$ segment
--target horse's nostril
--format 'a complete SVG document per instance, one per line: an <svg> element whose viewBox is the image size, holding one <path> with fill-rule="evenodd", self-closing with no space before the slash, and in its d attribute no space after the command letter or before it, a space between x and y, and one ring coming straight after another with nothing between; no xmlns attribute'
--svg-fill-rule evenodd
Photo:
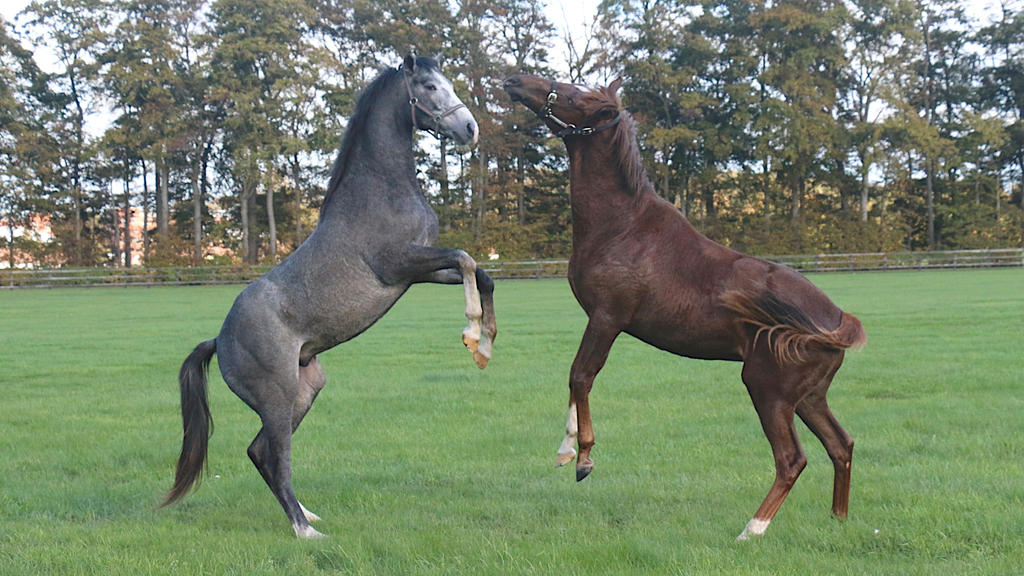
<svg viewBox="0 0 1024 576"><path fill-rule="evenodd" d="M509 77L504 82L504 87L511 87L518 86L522 83L520 79L515 77Z"/></svg>

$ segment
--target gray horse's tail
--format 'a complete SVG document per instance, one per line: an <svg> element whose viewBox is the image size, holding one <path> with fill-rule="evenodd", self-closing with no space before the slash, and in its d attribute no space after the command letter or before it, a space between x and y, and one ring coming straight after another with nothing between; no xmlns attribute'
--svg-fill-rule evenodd
<svg viewBox="0 0 1024 576"><path fill-rule="evenodd" d="M183 429L183 437L181 453L178 461L174 484L161 506L167 506L181 499L200 478L204 469L207 453L208 441L212 430L213 424L207 400L207 375L211 359L216 351L216 339L201 342L183 362L179 375Z"/></svg>

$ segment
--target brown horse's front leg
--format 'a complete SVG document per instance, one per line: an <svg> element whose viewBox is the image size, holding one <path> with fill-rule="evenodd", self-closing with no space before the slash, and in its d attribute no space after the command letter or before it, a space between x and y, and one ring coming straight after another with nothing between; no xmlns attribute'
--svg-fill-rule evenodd
<svg viewBox="0 0 1024 576"><path fill-rule="evenodd" d="M570 387L571 395L570 414L575 407L577 419L579 453L577 457L576 471L577 481L583 480L592 471L594 464L589 452L596 440L591 419L588 399L595 377L604 365L611 347L620 332L618 328L601 315L593 314L589 321L570 372Z"/></svg>

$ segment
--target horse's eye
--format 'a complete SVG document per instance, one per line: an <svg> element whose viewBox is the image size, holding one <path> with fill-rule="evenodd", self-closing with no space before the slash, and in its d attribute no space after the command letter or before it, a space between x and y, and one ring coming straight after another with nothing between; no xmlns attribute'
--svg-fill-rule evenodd
<svg viewBox="0 0 1024 576"><path fill-rule="evenodd" d="M425 87L427 90L432 92L437 90L437 89L436 85L432 84L426 84Z"/></svg>

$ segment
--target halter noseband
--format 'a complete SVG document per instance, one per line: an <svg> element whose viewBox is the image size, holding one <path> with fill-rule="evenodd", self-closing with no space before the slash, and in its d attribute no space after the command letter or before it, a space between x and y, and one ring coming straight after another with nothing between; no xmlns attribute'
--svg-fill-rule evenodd
<svg viewBox="0 0 1024 576"><path fill-rule="evenodd" d="M615 117L615 119L606 124L595 127L578 127L574 124L565 122L556 116L553 112L553 105L557 100L558 96L556 88L557 83L553 79L550 90L546 98L546 103L540 116L542 120L550 120L562 129L555 132L556 136L563 137L577 135L585 136L601 132L609 129L617 125L621 119L621 113Z"/></svg>
<svg viewBox="0 0 1024 576"><path fill-rule="evenodd" d="M402 66L398 68L403 71L403 77L405 85L408 94L414 131L419 129L416 119L416 109L420 110L432 118L434 124L432 128L424 128L424 130L431 134L436 138L440 140L445 137L439 131L441 119L442 120L462 108L468 108L465 104L461 102L440 112L436 113L428 108L423 104L412 93L410 81L410 72L404 70Z"/></svg>

